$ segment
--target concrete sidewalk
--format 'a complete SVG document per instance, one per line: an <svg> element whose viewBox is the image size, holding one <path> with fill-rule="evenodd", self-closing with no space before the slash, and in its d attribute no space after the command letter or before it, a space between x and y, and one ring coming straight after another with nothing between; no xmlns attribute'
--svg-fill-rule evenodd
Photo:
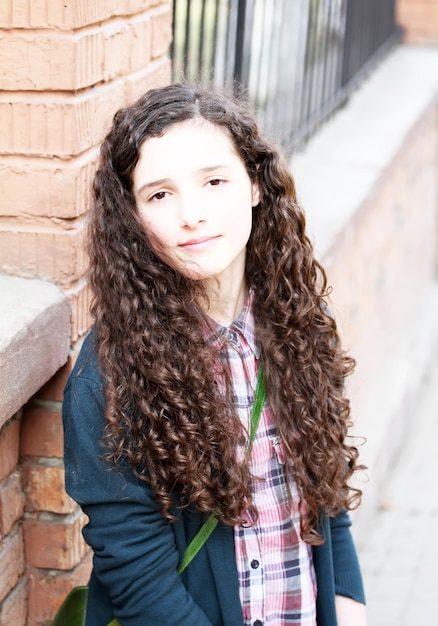
<svg viewBox="0 0 438 626"><path fill-rule="evenodd" d="M438 421L438 358L429 369L418 396L419 402L410 422L400 454L382 491L381 506L371 521L366 537L359 547L361 563L365 582L368 610L368 626L438 626L437 590L438 582Z"/></svg>

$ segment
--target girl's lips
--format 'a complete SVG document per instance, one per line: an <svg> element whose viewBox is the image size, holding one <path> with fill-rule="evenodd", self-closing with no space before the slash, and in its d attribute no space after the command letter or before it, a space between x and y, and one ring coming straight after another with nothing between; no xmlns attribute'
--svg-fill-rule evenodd
<svg viewBox="0 0 438 626"><path fill-rule="evenodd" d="M190 248L195 248L200 249L201 247L205 247L211 242L219 238L219 236L210 236L208 237L204 237L196 239L192 239L180 244L179 243L180 247L187 249Z"/></svg>

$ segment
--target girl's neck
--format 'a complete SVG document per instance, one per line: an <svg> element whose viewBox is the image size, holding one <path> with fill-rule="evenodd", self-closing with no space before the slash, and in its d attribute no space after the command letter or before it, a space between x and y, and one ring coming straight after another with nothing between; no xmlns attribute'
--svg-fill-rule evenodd
<svg viewBox="0 0 438 626"><path fill-rule="evenodd" d="M240 283L233 288L221 289L221 284L207 285L208 305L203 309L207 315L223 326L229 327L233 322L237 318L244 307L247 301L249 289L244 278Z"/></svg>

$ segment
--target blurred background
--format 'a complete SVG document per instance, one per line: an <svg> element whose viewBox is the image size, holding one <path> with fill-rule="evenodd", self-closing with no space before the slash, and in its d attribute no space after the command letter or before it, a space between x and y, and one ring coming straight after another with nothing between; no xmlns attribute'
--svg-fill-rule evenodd
<svg viewBox="0 0 438 626"><path fill-rule="evenodd" d="M262 0L173 0L174 27L171 48L174 80L187 78L191 81L211 81L219 85L244 86L259 115L264 127L273 134L288 152L294 149L316 129L319 123L345 103L349 95L364 77L401 38L402 32L396 21L394 0L376 0L344 2L340 0L323 1L319 0L273 0L269 2Z"/></svg>
<svg viewBox="0 0 438 626"><path fill-rule="evenodd" d="M98 147L115 111L152 87L179 80L212 82L245 92L255 106L261 125L285 150L308 221L308 232L332 286L331 307L338 321L345 349L358 361L355 375L346 383L352 406L351 436L356 438L368 470L355 479L364 492L362 507L353 513L354 531L364 569L370 626L438 625L433 603L437 546L433 540L438 512L435 441L438 420L437 223L438 195L438 2L432 0L58 0L4 0L0 7L0 556L0 625L33 626L48 624L69 588L87 581L92 558L80 535L85 518L64 491L61 410L63 387L90 325L87 260L83 245L90 202L90 186L98 155Z"/></svg>

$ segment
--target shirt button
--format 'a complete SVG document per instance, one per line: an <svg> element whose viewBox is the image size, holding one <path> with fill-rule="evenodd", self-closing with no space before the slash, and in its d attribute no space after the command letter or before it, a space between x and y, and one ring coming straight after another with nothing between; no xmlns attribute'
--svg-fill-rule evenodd
<svg viewBox="0 0 438 626"><path fill-rule="evenodd" d="M260 564L258 560L254 559L251 562L251 568L256 569L258 568ZM260 626L255 622L254 622L254 626ZM258 620L256 621L260 623L258 624L261 624L260 620Z"/></svg>

